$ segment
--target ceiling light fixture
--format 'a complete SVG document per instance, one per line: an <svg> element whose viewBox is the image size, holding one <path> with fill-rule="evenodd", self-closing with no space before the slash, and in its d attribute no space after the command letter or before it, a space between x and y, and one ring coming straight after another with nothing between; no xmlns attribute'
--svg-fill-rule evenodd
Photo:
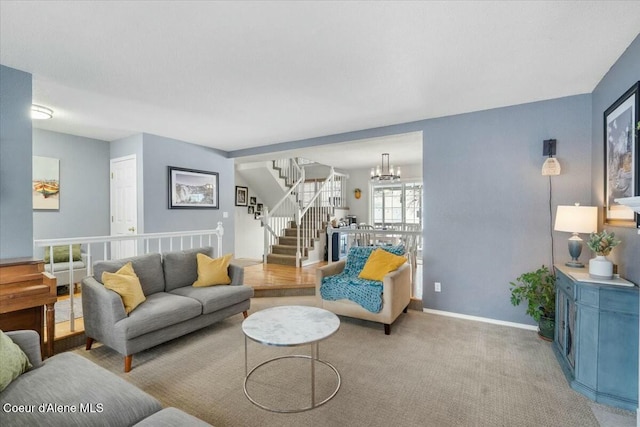
<svg viewBox="0 0 640 427"><path fill-rule="evenodd" d="M383 153L381 165L371 169L371 180L376 182L383 181L389 181L393 182L399 180L401 174L399 166L394 171L394 167L390 164L389 153Z"/></svg>
<svg viewBox="0 0 640 427"><path fill-rule="evenodd" d="M31 109L31 117L32 119L41 120L51 119L53 116L53 110L50 109L46 107L34 104L32 104Z"/></svg>

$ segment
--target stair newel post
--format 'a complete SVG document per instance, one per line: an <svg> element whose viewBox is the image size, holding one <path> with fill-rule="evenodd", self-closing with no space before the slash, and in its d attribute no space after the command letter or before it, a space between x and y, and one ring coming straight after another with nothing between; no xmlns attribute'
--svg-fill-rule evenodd
<svg viewBox="0 0 640 427"><path fill-rule="evenodd" d="M301 236L300 234L301 226L301 208L297 205L296 211L296 215L295 219L297 227L296 228L297 243L296 246L296 265L298 268L301 267L301 244L300 240Z"/></svg>
<svg viewBox="0 0 640 427"><path fill-rule="evenodd" d="M268 255L269 251L269 236L268 225L270 222L270 215L268 207L264 207L263 216L261 219L263 226L264 237L263 242L264 240L263 257L263 264L267 264Z"/></svg>

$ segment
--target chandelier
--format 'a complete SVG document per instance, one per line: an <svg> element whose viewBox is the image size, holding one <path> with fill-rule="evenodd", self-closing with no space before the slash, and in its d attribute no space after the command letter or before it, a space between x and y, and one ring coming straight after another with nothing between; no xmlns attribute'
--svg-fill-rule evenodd
<svg viewBox="0 0 640 427"><path fill-rule="evenodd" d="M390 164L389 155L388 153L383 153L381 165L371 169L371 181L377 182L384 181L389 181L394 182L399 180L401 174L400 167L395 168Z"/></svg>

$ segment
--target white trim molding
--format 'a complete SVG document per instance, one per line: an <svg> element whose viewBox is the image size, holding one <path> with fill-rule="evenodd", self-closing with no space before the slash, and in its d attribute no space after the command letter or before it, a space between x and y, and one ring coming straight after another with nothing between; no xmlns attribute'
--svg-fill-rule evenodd
<svg viewBox="0 0 640 427"><path fill-rule="evenodd" d="M487 323L518 328L527 330L538 331L538 327L535 325L531 325L512 322L504 321L488 318L468 315L457 313L431 309L423 308L423 312L432 314L445 316Z"/></svg>

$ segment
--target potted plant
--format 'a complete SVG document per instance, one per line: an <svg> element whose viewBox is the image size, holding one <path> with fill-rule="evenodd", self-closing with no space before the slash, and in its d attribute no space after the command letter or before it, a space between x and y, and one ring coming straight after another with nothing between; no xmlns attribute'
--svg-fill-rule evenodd
<svg viewBox="0 0 640 427"><path fill-rule="evenodd" d="M551 342L554 338L555 320L555 288L556 276L544 265L534 271L525 273L518 277L515 283L510 281L511 289L511 302L515 307L526 300L528 305L526 312L529 315L538 323L539 329L538 333L540 337Z"/></svg>
<svg viewBox="0 0 640 427"><path fill-rule="evenodd" d="M592 251L596 253L596 257L590 260L589 265L589 273L591 277L602 279L613 279L613 263L606 258L614 247L618 245L621 241L615 237L615 232L608 233L605 229L601 233L591 233L587 245Z"/></svg>

